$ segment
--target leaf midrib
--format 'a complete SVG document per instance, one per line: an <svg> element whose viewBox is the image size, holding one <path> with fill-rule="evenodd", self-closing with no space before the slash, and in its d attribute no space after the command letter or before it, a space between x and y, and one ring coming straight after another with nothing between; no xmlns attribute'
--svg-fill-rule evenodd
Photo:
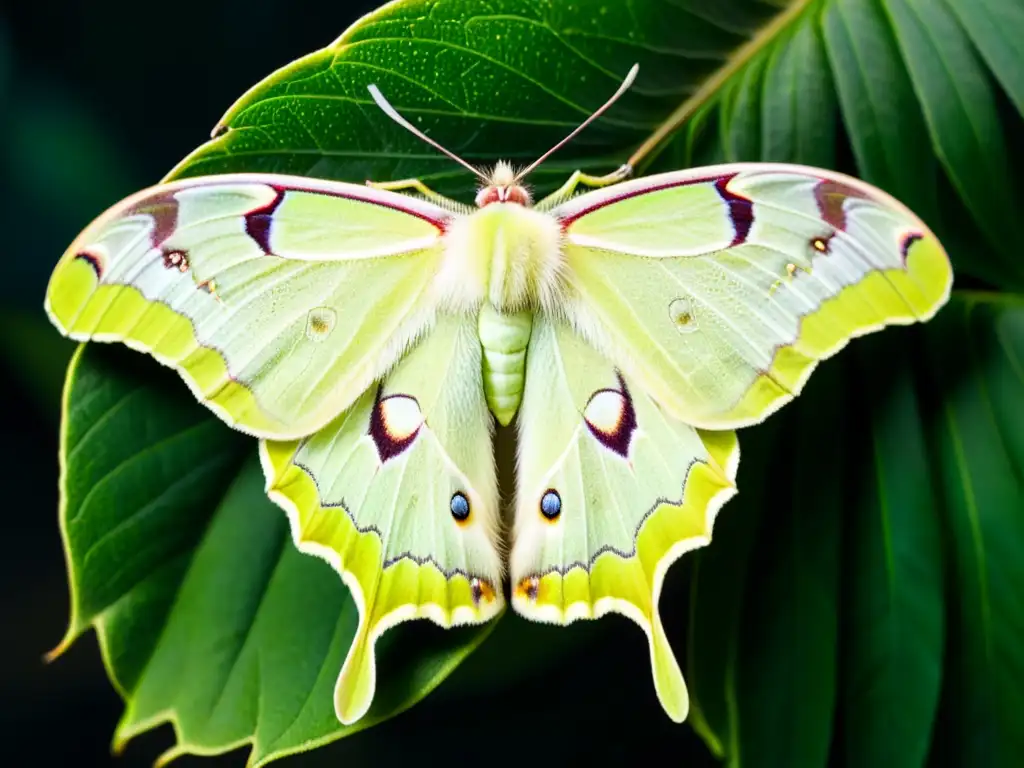
<svg viewBox="0 0 1024 768"><path fill-rule="evenodd" d="M790 29L818 0L791 0L789 6L783 10L749 40L734 51L722 66L713 73L699 88L665 119L632 155L627 163L636 169L641 162L650 163L667 144L667 139L702 107L716 97L732 78L777 38Z"/></svg>

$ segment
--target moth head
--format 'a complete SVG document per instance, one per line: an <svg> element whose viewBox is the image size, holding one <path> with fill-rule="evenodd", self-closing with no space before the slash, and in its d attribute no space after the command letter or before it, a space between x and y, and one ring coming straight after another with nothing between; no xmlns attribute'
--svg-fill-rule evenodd
<svg viewBox="0 0 1024 768"><path fill-rule="evenodd" d="M400 115L373 83L367 87L376 104L393 120L411 133L475 174L483 183L476 197L476 206L481 207L498 202L514 203L528 206L533 202L530 193L520 182L551 155L570 141L588 125L615 103L633 83L640 67L635 63L613 96L597 109L567 136L529 165L518 171L514 171L510 164L500 160L489 174L475 167L431 138Z"/></svg>
<svg viewBox="0 0 1024 768"><path fill-rule="evenodd" d="M532 203L532 198L527 188L519 183L519 176L507 162L499 160L488 178L488 182L479 189L475 199L476 205L481 208L492 203L502 202L518 204L529 207Z"/></svg>

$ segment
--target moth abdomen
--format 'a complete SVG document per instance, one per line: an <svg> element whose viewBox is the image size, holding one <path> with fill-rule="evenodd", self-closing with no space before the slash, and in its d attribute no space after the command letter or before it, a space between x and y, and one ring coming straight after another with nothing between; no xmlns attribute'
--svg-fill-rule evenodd
<svg viewBox="0 0 1024 768"><path fill-rule="evenodd" d="M532 328L532 311L523 311L512 313L500 312L487 302L483 303L478 320L478 333L483 352L482 365L484 391L488 407L502 426L508 426L519 407L524 386L526 351Z"/></svg>

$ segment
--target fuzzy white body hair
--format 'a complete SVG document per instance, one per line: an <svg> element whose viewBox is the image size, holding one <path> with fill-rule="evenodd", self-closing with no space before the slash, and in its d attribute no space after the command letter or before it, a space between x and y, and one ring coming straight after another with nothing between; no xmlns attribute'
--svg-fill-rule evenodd
<svg viewBox="0 0 1024 768"><path fill-rule="evenodd" d="M444 235L444 257L433 287L439 306L450 311L464 311L479 307L485 299L501 312L512 312L527 309L557 310L563 290L562 284L564 264L562 245L563 235L559 222L552 216L515 203L494 203L452 221Z"/></svg>

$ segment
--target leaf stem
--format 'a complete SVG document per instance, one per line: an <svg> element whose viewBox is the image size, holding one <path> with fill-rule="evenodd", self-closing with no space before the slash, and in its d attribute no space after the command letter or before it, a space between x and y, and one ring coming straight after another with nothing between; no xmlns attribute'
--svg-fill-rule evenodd
<svg viewBox="0 0 1024 768"><path fill-rule="evenodd" d="M763 48L774 39L815 0L792 0L791 4L749 40L734 51L725 64L703 83L697 91L687 99L663 122L633 154L627 162L634 168L649 154L656 154L662 148L663 142L702 106L711 99L728 79L741 69Z"/></svg>

